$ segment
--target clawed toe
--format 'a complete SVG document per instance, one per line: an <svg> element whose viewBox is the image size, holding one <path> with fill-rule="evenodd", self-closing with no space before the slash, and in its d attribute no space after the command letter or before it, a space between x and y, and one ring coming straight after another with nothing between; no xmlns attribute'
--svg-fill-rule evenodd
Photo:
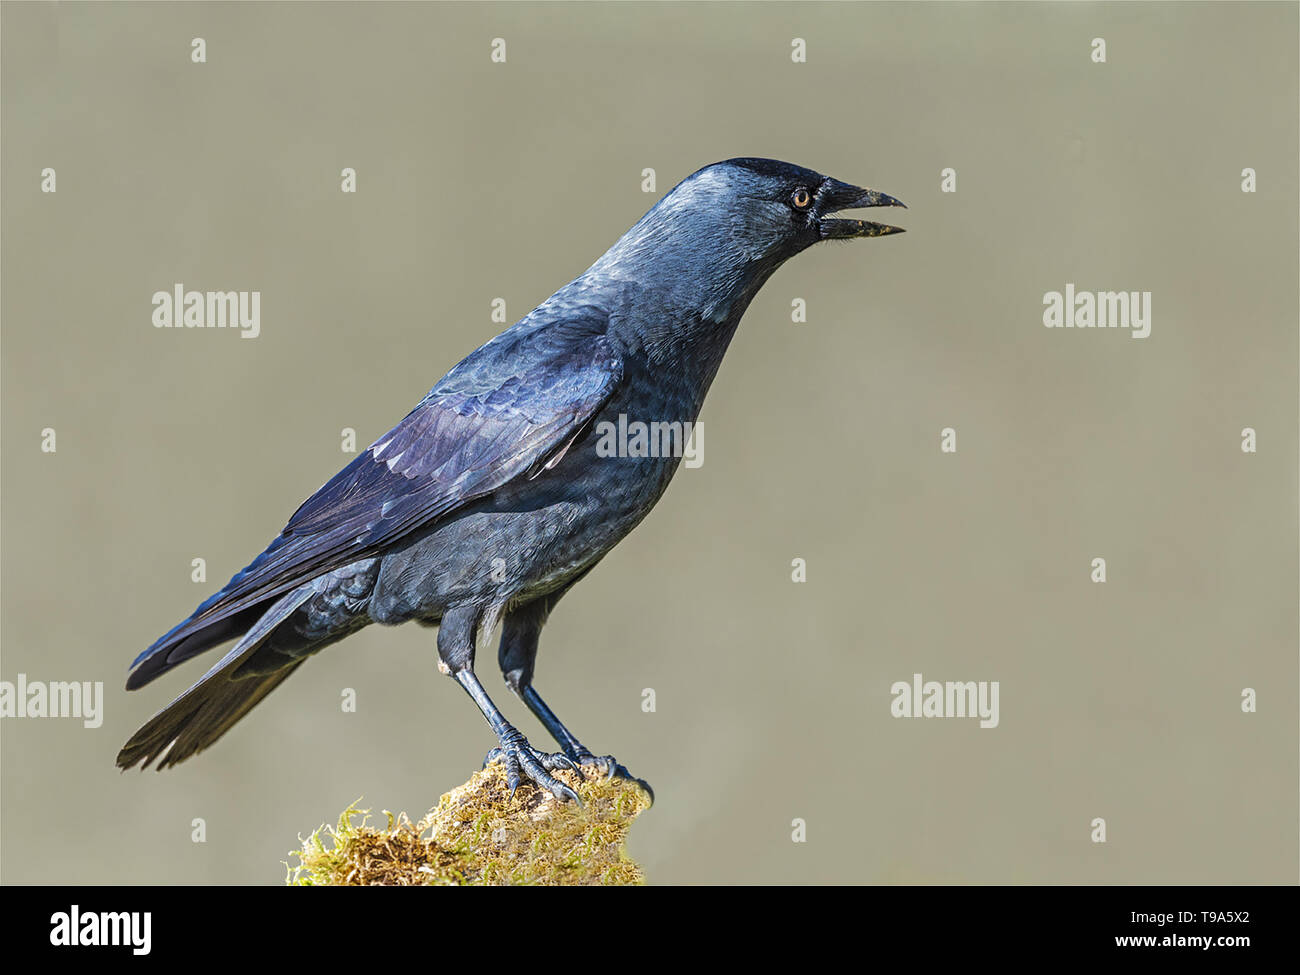
<svg viewBox="0 0 1300 975"><path fill-rule="evenodd" d="M583 775L585 769L594 769L607 780L617 777L634 783L645 791L654 804L654 791L646 781L634 776L613 755L595 756L584 747L566 748L566 753L548 753L535 750L520 733L514 732L487 753L482 764L484 768L494 762L504 763L507 785L513 794L522 780L529 780L561 800L572 800L582 805L576 791L549 773L559 769L565 769Z"/></svg>
<svg viewBox="0 0 1300 975"><path fill-rule="evenodd" d="M493 762L499 761L504 763L507 783L513 795L522 779L529 780L563 801L571 800L581 805L581 800L573 789L548 773L561 768L573 771L580 771L573 760L563 754L539 752L532 747L523 736L516 733L491 750L484 759L484 767Z"/></svg>
<svg viewBox="0 0 1300 975"><path fill-rule="evenodd" d="M584 748L578 748L570 757L580 765L584 767L595 767L607 780L617 777L636 783L649 795L652 805L654 801L654 791L646 781L632 775L627 768L623 765L612 755L596 756Z"/></svg>

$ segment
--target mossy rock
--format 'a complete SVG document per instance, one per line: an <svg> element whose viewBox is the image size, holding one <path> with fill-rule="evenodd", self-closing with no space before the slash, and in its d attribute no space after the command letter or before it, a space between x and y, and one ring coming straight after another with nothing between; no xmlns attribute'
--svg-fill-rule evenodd
<svg viewBox="0 0 1300 975"><path fill-rule="evenodd" d="M353 805L343 812L336 827L322 826L303 841L296 866L286 865L289 885L628 885L645 883L640 867L625 852L625 839L632 822L652 801L636 783L618 778L606 780L593 770L583 774L562 769L554 773L579 793L583 805L561 801L526 781L511 796L501 764L495 762L446 795L417 823L386 811L387 827L381 830L366 824L371 812Z"/></svg>

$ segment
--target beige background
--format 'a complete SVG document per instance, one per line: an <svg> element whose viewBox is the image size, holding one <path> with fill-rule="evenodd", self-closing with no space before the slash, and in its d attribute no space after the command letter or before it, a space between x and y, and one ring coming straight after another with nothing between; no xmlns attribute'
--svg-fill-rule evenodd
<svg viewBox="0 0 1300 975"><path fill-rule="evenodd" d="M511 322L584 269L658 197L640 192L641 169L657 170L660 194L701 165L742 153L782 158L904 198L905 237L815 248L780 271L753 304L706 406L706 465L682 472L658 508L559 608L543 639L538 688L590 747L615 753L659 791L630 844L653 882L1294 883L1297 877L1297 8L1295 4L514 6L5 4L3 8L3 679L104 680L107 718L97 731L70 720L3 721L2 869L5 882L279 882L295 839L361 795L372 807L421 811L465 778L493 741L469 700L435 670L431 631L373 627L314 660L208 753L165 774L118 774L112 759L127 735L207 667L210 656L130 696L121 690L130 659L265 546L300 501L344 464L338 432L354 426L362 447L403 415L450 365L496 332L488 302L505 297ZM935 680L1000 680L1001 727L890 718L889 685L918 671ZM197 289L262 291L262 337L152 328L150 296L179 282ZM1152 335L1045 330L1041 295L1070 281L1082 288L1153 291ZM485 683L539 745L545 736L498 680L494 652L480 657ZM942 427L958 429L959 453L940 455ZM360 173L355 197L338 191L343 166ZM1239 451L1242 427L1259 430L1258 455ZM1258 689L1259 713L1240 713L1241 688ZM808 39L809 63L790 63L793 36ZM941 168L958 170L958 193L939 193ZM809 324L790 324L794 296L808 300ZM189 581L193 557L207 558L209 584ZM508 63L489 63L489 42L507 38ZM208 63L189 63L193 36L207 39ZM38 192L45 166L58 170L58 194ZM1107 819L1109 843L1089 842L1092 818ZM58 429L58 454L38 450L45 426ZM340 713L342 688L357 689L359 713ZM1095 556L1108 559L1109 582L1088 581ZM793 557L808 559L808 583L789 581ZM1108 64L1088 58L1094 36L1108 40ZM1259 171L1257 194L1239 191L1245 166ZM207 820L207 844L190 842L192 818ZM808 843L790 842L793 818L808 821ZM657 713L639 709L645 687L657 690Z"/></svg>

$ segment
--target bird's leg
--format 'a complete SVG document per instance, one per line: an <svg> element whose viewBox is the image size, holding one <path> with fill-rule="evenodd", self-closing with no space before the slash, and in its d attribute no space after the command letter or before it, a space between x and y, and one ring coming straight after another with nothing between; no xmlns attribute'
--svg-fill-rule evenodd
<svg viewBox="0 0 1300 975"><path fill-rule="evenodd" d="M520 731L510 724L488 695L473 671L474 641L477 618L466 620L463 612L454 611L445 615L439 627L438 646L441 666L464 688L479 708L497 737L499 745L489 755L489 760L501 760L505 765L507 782L513 794L523 776L558 798L581 803L574 790L549 773L563 767L577 772L575 761L562 754L540 752L534 749Z"/></svg>
<svg viewBox="0 0 1300 975"><path fill-rule="evenodd" d="M603 772L608 772L606 764L613 761L612 756L596 757L569 731L538 694L531 683L515 686L507 673L506 678L511 688L543 725L560 746L564 754L579 764L598 765Z"/></svg>
<svg viewBox="0 0 1300 975"><path fill-rule="evenodd" d="M507 780L512 793L517 788L522 774L557 797L581 802L575 791L548 773L560 768L578 771L575 762L563 754L547 753L534 750L523 734L510 724L490 699L471 669L466 668L454 674L457 680L475 701L498 737L499 744L484 761L501 760L505 763Z"/></svg>
<svg viewBox="0 0 1300 975"><path fill-rule="evenodd" d="M517 692L529 709L547 729L561 747L565 756L579 765L596 767L608 778L619 777L635 782L648 793L653 803L654 793L650 785L644 780L634 776L613 755L595 756L568 730L529 683Z"/></svg>
<svg viewBox="0 0 1300 975"><path fill-rule="evenodd" d="M571 733L544 701L533 686L533 677L541 627L548 608L542 599L510 613L505 619L499 652L499 661L504 678L511 689L526 705L561 747L564 756L578 765L595 767L607 778L618 776L637 783L654 799L653 789L645 781L634 776L611 755L596 756Z"/></svg>

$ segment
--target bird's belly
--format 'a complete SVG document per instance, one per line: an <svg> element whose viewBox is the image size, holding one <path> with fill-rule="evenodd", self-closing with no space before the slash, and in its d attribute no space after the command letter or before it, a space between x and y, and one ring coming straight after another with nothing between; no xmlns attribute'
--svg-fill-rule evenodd
<svg viewBox="0 0 1300 975"><path fill-rule="evenodd" d="M574 457L565 457L565 478L550 478L551 470L536 479L503 490L386 554L370 602L370 617L380 623L398 623L413 619L436 621L451 607L472 604L488 607L523 603L555 591L598 561L637 525L661 495L672 474L668 464L651 459L628 466L616 460L589 457L585 448Z"/></svg>

